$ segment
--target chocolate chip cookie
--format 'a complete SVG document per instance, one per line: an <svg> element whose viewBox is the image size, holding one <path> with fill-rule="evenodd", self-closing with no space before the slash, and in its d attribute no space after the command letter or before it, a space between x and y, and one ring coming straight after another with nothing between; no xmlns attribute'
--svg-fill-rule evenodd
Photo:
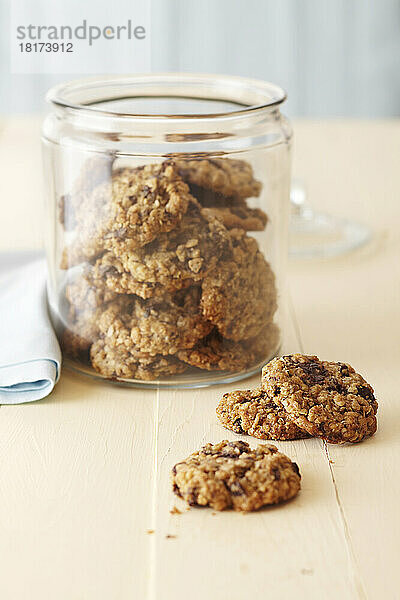
<svg viewBox="0 0 400 600"><path fill-rule="evenodd" d="M224 337L234 341L238 341L254 337L270 322L277 307L277 294L275 284L275 277L269 265L258 248L257 242L240 230L233 230L229 232L232 245L232 252L230 257L223 261L219 261L216 267L204 279L202 286L202 292L201 305L205 318L213 323Z"/></svg>
<svg viewBox="0 0 400 600"><path fill-rule="evenodd" d="M160 233L153 242L131 251L107 252L95 264L96 277L104 280L110 290L120 293L134 293L145 299L184 288L202 280L230 250L231 242L228 230L216 219L205 215L196 201L191 201L188 210L177 227L168 233Z"/></svg>
<svg viewBox="0 0 400 600"><path fill-rule="evenodd" d="M298 466L285 455L279 452L275 446L260 445L254 450L246 443L241 441L231 442L225 440L217 444L207 444L199 451L192 454L185 460L175 465L172 470L172 483L174 493L185 500L191 506L208 506L216 510L222 510L232 508L237 511L254 511L265 505L280 503L294 497L299 491L301 478Z"/></svg>
<svg viewBox="0 0 400 600"><path fill-rule="evenodd" d="M181 220L187 209L189 200L193 200L188 187L181 178L172 162L166 161L160 164L152 164L136 168L126 168L114 172L111 179L97 186L93 191L82 193L79 207L75 209L76 229L76 237L70 246L65 249L62 261L62 268L77 264L83 261L93 259L105 250L110 250L115 254L126 253L150 243L159 233L171 231Z"/></svg>
<svg viewBox="0 0 400 600"><path fill-rule="evenodd" d="M279 441L299 439L309 437L307 433L295 425L284 409L278 407L261 387L250 390L239 390L224 394L217 407L216 412L219 420L223 426L239 434L247 434L260 439L281 440Z"/></svg>
<svg viewBox="0 0 400 600"><path fill-rule="evenodd" d="M316 356L307 356L299 354L293 354L272 360L263 369L263 387L269 397L285 409L296 425L310 434L320 437L332 443L359 442L375 433L377 427L376 414L378 406L372 387L347 363L322 361Z"/></svg>

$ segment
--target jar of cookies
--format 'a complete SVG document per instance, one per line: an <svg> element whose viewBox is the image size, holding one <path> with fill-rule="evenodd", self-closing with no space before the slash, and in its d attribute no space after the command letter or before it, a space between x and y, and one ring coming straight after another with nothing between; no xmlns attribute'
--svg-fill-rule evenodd
<svg viewBox="0 0 400 600"><path fill-rule="evenodd" d="M274 84L240 78L212 75L164 74L154 75L90 78L59 85L48 93L49 112L42 127L47 201L48 296L50 311L67 365L79 371L110 380L141 386L192 387L237 380L259 370L280 348L285 301L285 272L289 197L291 128L279 111L286 94Z"/></svg>

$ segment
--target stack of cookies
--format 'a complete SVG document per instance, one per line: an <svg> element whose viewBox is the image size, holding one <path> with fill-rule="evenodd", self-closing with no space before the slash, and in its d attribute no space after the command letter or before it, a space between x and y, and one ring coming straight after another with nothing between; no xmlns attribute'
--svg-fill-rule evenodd
<svg viewBox="0 0 400 600"><path fill-rule="evenodd" d="M260 439L291 440L313 436L321 438L331 443L357 443L374 434L377 428L376 414L378 407L373 388L350 365L341 362L321 361L314 355L293 354L274 359L264 366L261 386L251 390L236 391L225 394L217 406L217 415L221 423L227 428L239 434L248 434Z"/></svg>
<svg viewBox="0 0 400 600"><path fill-rule="evenodd" d="M70 193L62 197L60 204L60 220L67 235L60 268L69 270L65 290L67 307L63 316L62 346L66 354L75 359L88 361L100 373L109 378L156 379L183 372L190 367L210 370L238 372L257 364L276 351L279 333L273 319L278 304L274 274L249 231L262 231L267 223L267 216L262 210L249 207L247 199L260 194L261 185L253 176L251 167L245 160L217 159L171 160L139 167L114 168L111 160L103 159L89 162Z"/></svg>

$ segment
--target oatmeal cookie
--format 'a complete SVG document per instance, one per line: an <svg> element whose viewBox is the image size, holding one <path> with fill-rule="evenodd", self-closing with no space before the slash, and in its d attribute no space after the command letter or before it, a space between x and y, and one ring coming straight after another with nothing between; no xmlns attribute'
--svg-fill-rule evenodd
<svg viewBox="0 0 400 600"><path fill-rule="evenodd" d="M110 153L111 154L92 157L86 160L83 165L81 171L70 192L62 195L59 201L59 220L66 231L70 231L77 225L76 216L76 212L84 199L86 194L91 193L97 185L111 178L114 155Z"/></svg>
<svg viewBox="0 0 400 600"><path fill-rule="evenodd" d="M108 289L102 282L94 279L94 270L89 266L76 276L66 285L65 292L65 296L69 304L70 310L70 315L75 316L81 313L88 313L106 304L117 297L117 294Z"/></svg>
<svg viewBox="0 0 400 600"><path fill-rule="evenodd" d="M228 229L240 228L246 231L261 231L265 229L268 219L267 215L260 209L248 207L246 202L222 206L206 207L203 209L209 214L219 219L224 225Z"/></svg>
<svg viewBox="0 0 400 600"><path fill-rule="evenodd" d="M299 491L301 478L298 466L285 455L279 452L275 446L261 444L254 450L245 442L240 441L232 442L225 440L217 444L207 444L199 451L192 454L185 460L175 465L172 470L172 483L174 493L185 500L191 506L208 506L216 510L233 509L239 511L254 511L265 505L283 502L295 496Z"/></svg>
<svg viewBox="0 0 400 600"><path fill-rule="evenodd" d="M202 315L199 307L200 291L199 287L192 287L186 290L182 290L173 295L166 296L145 301L136 296L120 295L115 301L111 302L101 315L98 324L107 344L115 346L123 346L128 352L132 349L152 355L158 354L167 355L175 354L178 350L192 347L201 338L208 334L212 328L212 324L206 321Z"/></svg>
<svg viewBox="0 0 400 600"><path fill-rule="evenodd" d="M104 338L100 338L90 347L90 357L92 365L96 371L109 378L123 378L145 380L153 380L184 372L187 367L185 364L173 357L157 355L153 356L148 354L137 352L129 352L122 346L109 345Z"/></svg>
<svg viewBox="0 0 400 600"><path fill-rule="evenodd" d="M197 186L192 188L196 191L201 201L203 190L210 190L227 198L238 198L243 199L255 196L259 196L261 189L261 183L254 179L252 167L249 163L243 160L237 160L225 158L216 158L212 159L207 159L179 160L175 161L179 172L183 179L191 186Z"/></svg>
<svg viewBox="0 0 400 600"><path fill-rule="evenodd" d="M252 166L244 161L228 159L207 159L181 160L177 161L177 166L182 177L189 185L190 192L210 214L219 218L228 229L239 228L249 231L264 230L269 217L260 209L252 208L247 205L246 198L250 196L259 196L261 189L261 184L253 178Z"/></svg>
<svg viewBox="0 0 400 600"><path fill-rule="evenodd" d="M118 296L109 290L103 285L99 285L94 282L92 271L89 267L76 276L65 286L65 296L67 300L67 307L66 314L64 318L66 325L61 337L61 345L65 353L74 358L87 358L89 348L92 342L98 337L99 329L99 320L101 316L106 309L107 304Z"/></svg>
<svg viewBox="0 0 400 600"><path fill-rule="evenodd" d="M309 434L297 427L290 418L284 409L278 407L267 395L261 386L251 390L239 390L224 394L217 407L216 412L219 420L223 426L239 434L247 434L260 439L279 440L291 440L309 437Z"/></svg>
<svg viewBox="0 0 400 600"><path fill-rule="evenodd" d="M193 200L188 187L182 180L172 162L166 161L160 164L153 164L135 168L127 168L116 171L111 180L97 186L92 192L82 194L80 205L76 212L76 239L65 249L62 261L63 268L94 258L105 250L110 250L116 255L128 253L153 241L159 233L170 231L178 225L187 209L189 200Z"/></svg>
<svg viewBox="0 0 400 600"><path fill-rule="evenodd" d="M240 342L236 342L223 338L221 334L216 329L212 330L210 334L196 344L193 348L186 350L182 350L177 353L179 359L195 367L206 370L237 371L243 370L252 366L264 360L273 353L276 349L279 337L279 330L275 324L269 324L254 338Z"/></svg>
<svg viewBox="0 0 400 600"><path fill-rule="evenodd" d="M296 425L311 434L324 439L332 443L359 442L375 433L377 427L376 414L378 406L371 386L348 364L337 362L320 361L317 356L307 356L299 354L293 354L272 360L263 369L263 387L270 398L285 409Z"/></svg>
<svg viewBox="0 0 400 600"><path fill-rule="evenodd" d="M83 330L83 336L68 327L67 327L61 332L60 343L62 351L68 357L79 360L86 363L89 361L89 351L92 341L91 337L92 333L90 331L89 335ZM74 326L78 329L80 324Z"/></svg>
<svg viewBox="0 0 400 600"><path fill-rule="evenodd" d="M275 277L269 265L258 248L257 242L240 230L231 230L230 234L233 250L230 258L219 262L216 268L207 275L202 284L202 292L201 305L205 318L213 323L224 337L236 341L247 339L256 336L264 326L270 322L277 307L277 294L275 284Z"/></svg>
<svg viewBox="0 0 400 600"><path fill-rule="evenodd" d="M102 313L99 308L90 312L78 313L75 318L70 320L64 329L61 338L61 346L66 354L74 358L86 357L91 344L97 339L99 334L98 323L98 319Z"/></svg>
<svg viewBox="0 0 400 600"><path fill-rule="evenodd" d="M179 226L170 232L158 234L157 239L143 247L129 252L121 252L117 255L112 252L105 253L95 264L96 277L103 279L111 290L120 293L133 293L145 299L184 288L202 280L230 250L231 244L229 233L217 219L204 215L197 202L192 201Z"/></svg>

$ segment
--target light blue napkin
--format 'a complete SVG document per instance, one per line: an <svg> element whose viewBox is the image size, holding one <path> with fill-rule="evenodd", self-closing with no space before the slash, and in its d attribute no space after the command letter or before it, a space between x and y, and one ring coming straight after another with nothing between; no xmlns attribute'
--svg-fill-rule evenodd
<svg viewBox="0 0 400 600"><path fill-rule="evenodd" d="M46 294L46 264L42 254L29 252L0 253L0 404L16 404L38 400L50 394L59 378L61 363L61 351L48 314Z"/></svg>

